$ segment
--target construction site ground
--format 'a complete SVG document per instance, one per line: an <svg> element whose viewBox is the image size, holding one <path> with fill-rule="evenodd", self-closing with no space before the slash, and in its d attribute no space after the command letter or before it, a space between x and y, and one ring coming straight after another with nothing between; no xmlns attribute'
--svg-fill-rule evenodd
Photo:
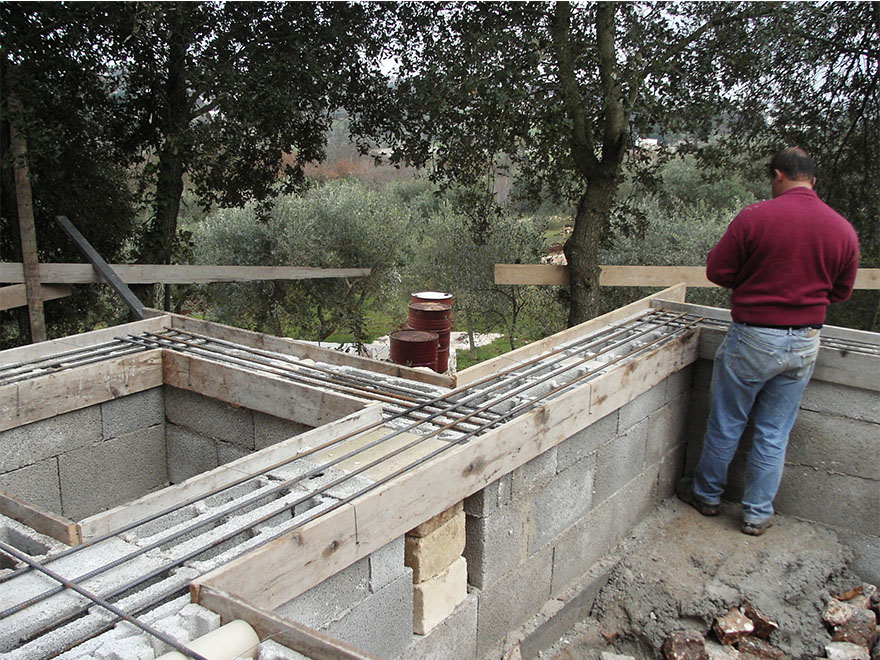
<svg viewBox="0 0 880 660"><path fill-rule="evenodd" d="M672 630L693 629L702 632L710 645L718 647L709 657L726 657L711 630L714 618L748 601L780 624L770 641L790 658L825 657L824 645L832 639L820 616L830 596L844 592L862 582L850 569L850 552L831 530L790 517L776 515L774 526L761 537L747 536L740 531L739 505L724 504L719 517L705 517L673 497L663 502L622 544L617 559L587 618L576 623L558 642L538 655L552 660L597 659L615 654L631 656L639 660L662 657L661 644Z"/></svg>

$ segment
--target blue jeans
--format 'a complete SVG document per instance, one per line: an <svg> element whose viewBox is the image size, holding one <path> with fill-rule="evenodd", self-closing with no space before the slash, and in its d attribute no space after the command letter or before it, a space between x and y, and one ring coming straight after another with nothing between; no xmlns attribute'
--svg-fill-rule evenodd
<svg viewBox="0 0 880 660"><path fill-rule="evenodd" d="M795 421L804 390L812 374L819 349L819 334L815 329L771 329L733 323L716 353L710 392L711 407L700 459L694 475L693 492L699 500L712 504L719 503L727 483L727 473L751 412L754 424L753 446L748 456L745 490L742 501L743 521L749 523L762 523L773 515L772 503L780 484L789 434Z"/></svg>

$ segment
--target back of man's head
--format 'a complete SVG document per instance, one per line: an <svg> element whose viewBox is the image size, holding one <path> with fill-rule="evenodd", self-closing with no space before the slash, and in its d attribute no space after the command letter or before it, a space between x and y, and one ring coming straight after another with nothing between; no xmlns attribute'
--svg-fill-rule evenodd
<svg viewBox="0 0 880 660"><path fill-rule="evenodd" d="M775 171L777 170L783 173L789 180L796 181L811 181L816 177L817 171L815 163L808 153L803 149L799 147L788 147L775 155L769 165L769 172L771 177L775 176Z"/></svg>

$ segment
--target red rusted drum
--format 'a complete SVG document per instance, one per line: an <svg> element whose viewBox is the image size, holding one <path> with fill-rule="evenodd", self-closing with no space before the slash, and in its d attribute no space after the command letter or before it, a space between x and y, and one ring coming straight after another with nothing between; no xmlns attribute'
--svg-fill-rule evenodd
<svg viewBox="0 0 880 660"><path fill-rule="evenodd" d="M452 319L451 304L436 302L413 302L408 305L409 309L407 327L413 329L434 332L438 334L438 351L437 372L444 373L448 367L448 360Z"/></svg>
<svg viewBox="0 0 880 660"><path fill-rule="evenodd" d="M394 332L390 334L390 356L392 362L407 366L416 367L425 366L437 371L438 345L439 337L437 333L428 331L407 329Z"/></svg>

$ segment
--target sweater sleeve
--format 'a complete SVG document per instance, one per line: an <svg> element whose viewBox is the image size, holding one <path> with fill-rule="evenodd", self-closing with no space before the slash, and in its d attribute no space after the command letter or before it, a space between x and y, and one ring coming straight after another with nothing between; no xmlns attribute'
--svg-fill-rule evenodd
<svg viewBox="0 0 880 660"><path fill-rule="evenodd" d="M723 287L732 288L740 271L744 257L737 216L728 228L718 243L709 253L707 257L706 275L709 280Z"/></svg>
<svg viewBox="0 0 880 660"><path fill-rule="evenodd" d="M851 296L855 279L858 271L859 252L857 247L854 253L849 260L833 284L832 290L829 293L829 302L833 303L845 301Z"/></svg>

